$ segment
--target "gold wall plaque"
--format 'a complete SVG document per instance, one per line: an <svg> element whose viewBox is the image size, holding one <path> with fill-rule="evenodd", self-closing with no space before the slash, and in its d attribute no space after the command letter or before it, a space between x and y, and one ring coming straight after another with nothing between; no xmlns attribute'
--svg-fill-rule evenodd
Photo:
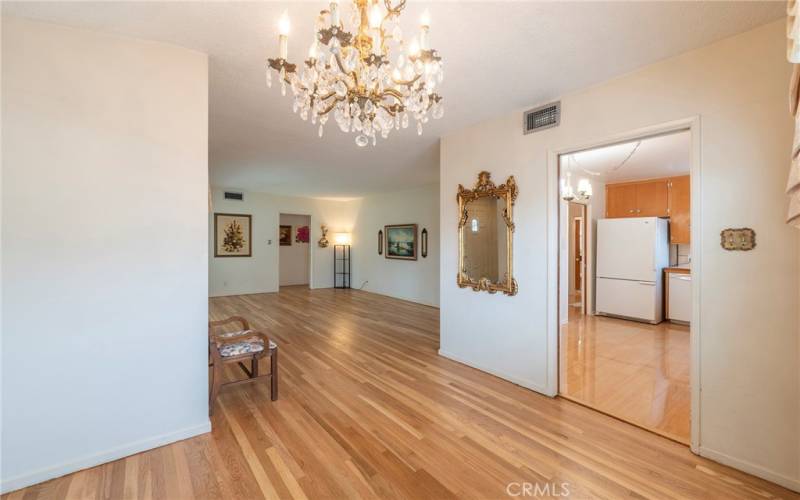
<svg viewBox="0 0 800 500"><path fill-rule="evenodd" d="M475 291L500 292L511 296L517 294L518 286L513 276L513 235L515 227L513 220L513 208L518 192L514 177L510 175L505 184L497 186L492 182L490 172L482 171L478 176L478 180L473 189L467 189L459 184L457 196L460 215L458 229L459 250L457 283L460 288L471 288Z"/></svg>
<svg viewBox="0 0 800 500"><path fill-rule="evenodd" d="M748 251L754 249L756 245L756 238L755 231L750 228L729 228L721 231L721 245L723 249L730 251Z"/></svg>

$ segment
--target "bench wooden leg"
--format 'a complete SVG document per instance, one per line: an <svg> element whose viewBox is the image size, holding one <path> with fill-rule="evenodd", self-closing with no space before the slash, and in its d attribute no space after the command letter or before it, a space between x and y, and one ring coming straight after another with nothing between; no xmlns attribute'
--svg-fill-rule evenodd
<svg viewBox="0 0 800 500"><path fill-rule="evenodd" d="M271 386L270 388L271 400L274 401L278 399L278 351L275 347L270 354L271 376L270 375Z"/></svg>
<svg viewBox="0 0 800 500"><path fill-rule="evenodd" d="M210 393L209 398L209 416L213 415L213 411L216 400L221 386L222 380L222 375L221 371L222 367L219 363L214 363L212 368Z"/></svg>

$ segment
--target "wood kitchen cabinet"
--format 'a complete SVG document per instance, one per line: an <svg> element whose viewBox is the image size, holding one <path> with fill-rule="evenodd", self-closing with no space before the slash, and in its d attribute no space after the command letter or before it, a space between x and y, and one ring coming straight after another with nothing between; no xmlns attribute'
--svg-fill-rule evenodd
<svg viewBox="0 0 800 500"><path fill-rule="evenodd" d="M690 240L690 175L684 176L610 184L606 185L606 218L643 217L670 217L670 242L674 244L688 244Z"/></svg>
<svg viewBox="0 0 800 500"><path fill-rule="evenodd" d="M667 178L654 180L610 184L606 184L606 217L611 218L636 217L669 217L669 203L668 182Z"/></svg>
<svg viewBox="0 0 800 500"><path fill-rule="evenodd" d="M690 177L689 175L669 179L669 199L670 221L670 242L674 244L686 244L690 243L690 212L691 208L690 201Z"/></svg>
<svg viewBox="0 0 800 500"><path fill-rule="evenodd" d="M606 217L611 218L636 217L636 205L637 201L635 184L610 184L606 186Z"/></svg>

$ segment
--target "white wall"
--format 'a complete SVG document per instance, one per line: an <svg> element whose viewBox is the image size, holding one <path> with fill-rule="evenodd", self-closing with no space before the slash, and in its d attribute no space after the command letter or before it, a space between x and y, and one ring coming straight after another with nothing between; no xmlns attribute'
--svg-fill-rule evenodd
<svg viewBox="0 0 800 500"><path fill-rule="evenodd" d="M252 214L252 257L233 257L215 258L213 248L214 242L209 240L209 296L216 296L277 292L279 288L279 259L278 228L281 213L307 215L311 217L310 228L311 269L310 278L310 288L325 288L333 286L333 245L322 249L316 244L321 236L320 225L325 224L329 227L328 239L332 242L332 233L353 230L357 207L357 203L296 197L289 197L253 192L244 192L244 201L224 200L224 190L212 189L213 212ZM213 214L209 214L209 232L213 232Z"/></svg>
<svg viewBox="0 0 800 500"><path fill-rule="evenodd" d="M286 248L278 246L278 230L280 214L302 214L311 216L311 265L310 288L325 288L333 286L333 234L337 232L352 232L352 286L357 289L366 281L363 290L438 307L439 289L439 242L438 185L432 185L414 189L380 194L348 201L335 201L296 197L286 197L254 192L244 192L244 201L224 200L223 190L212 189L213 212L251 214L253 235L252 258L213 258L213 242L209 242L210 296L277 292L280 281L279 252ZM377 254L377 232L386 224L418 223L420 232L425 228L429 229L428 258L419 257L417 261L391 260ZM328 224L330 247L318 248L317 241L321 236L320 224ZM209 230L213 231L213 216L209 216Z"/></svg>
<svg viewBox="0 0 800 500"><path fill-rule="evenodd" d="M5 17L2 22L2 215L3 356L2 361L2 490L7 491L210 430L207 400L207 116L208 68L206 55L173 46Z"/></svg>
<svg viewBox="0 0 800 500"><path fill-rule="evenodd" d="M550 363L556 361L555 346L548 336L548 301L552 299L548 277L548 189L557 182L556 171L548 172L548 153L597 142L616 134L699 115L701 132L700 220L693 221L703 241L692 245L694 256L701 255L700 321L694 328L699 340L702 394L693 418L699 418L699 451L705 455L800 490L800 385L798 303L798 231L783 224L786 202L784 190L792 138L792 124L786 107L790 67L785 61L785 24L782 20L642 69L606 83L563 97L561 126L525 136L520 129L522 109L444 137L441 152L441 223L457 219L454 195L458 183L471 184L480 170L489 169L497 182L515 174L520 191L516 209L515 268L520 293L514 297L473 292L455 287L457 244L455 231L442 233L441 306L441 353L544 393L557 386ZM758 246L754 252L724 252L719 245L719 231L727 227L753 227L758 235ZM503 328L496 328L496 318L503 318ZM486 331L492 331L492 342L486 342Z"/></svg>
<svg viewBox="0 0 800 500"><path fill-rule="evenodd" d="M439 305L439 190L438 185L429 185L422 188L370 196L358 201L358 212L353 237L353 275L352 286L358 288L367 280L364 290L432 306ZM424 227L428 232L428 256L424 259L419 252L417 261L386 259L384 238L384 255L377 255L377 234L385 225L418 223L418 240L421 245L421 233ZM456 231L457 218L452 220L449 229Z"/></svg>
<svg viewBox="0 0 800 500"><path fill-rule="evenodd" d="M309 263L311 239L307 242L296 242L296 236L298 227L307 226L311 224L310 217L306 215L280 214L280 225L286 225L291 226L291 245L283 246L279 246L279 286L305 285L309 284L310 272L310 261Z"/></svg>

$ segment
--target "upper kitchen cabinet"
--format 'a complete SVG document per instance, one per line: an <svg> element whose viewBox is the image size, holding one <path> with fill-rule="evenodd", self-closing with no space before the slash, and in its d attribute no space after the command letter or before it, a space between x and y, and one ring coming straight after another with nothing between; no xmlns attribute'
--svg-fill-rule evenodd
<svg viewBox="0 0 800 500"><path fill-rule="evenodd" d="M677 244L686 244L690 243L690 211L691 207L690 202L690 175L685 176L670 178L668 187L669 191L670 231L670 243Z"/></svg>
<svg viewBox="0 0 800 500"><path fill-rule="evenodd" d="M635 184L629 184L610 184L606 185L606 218L636 217L637 199L636 188Z"/></svg>
<svg viewBox="0 0 800 500"><path fill-rule="evenodd" d="M642 217L670 217L670 243L677 244L688 244L690 240L690 175L685 176L610 184L606 184L606 218Z"/></svg>
<svg viewBox="0 0 800 500"><path fill-rule="evenodd" d="M666 180L654 180L636 183L637 207L637 217L665 217L669 216L669 195L668 184Z"/></svg>
<svg viewBox="0 0 800 500"><path fill-rule="evenodd" d="M606 185L606 218L635 217L669 217L669 200L668 179L630 182Z"/></svg>

